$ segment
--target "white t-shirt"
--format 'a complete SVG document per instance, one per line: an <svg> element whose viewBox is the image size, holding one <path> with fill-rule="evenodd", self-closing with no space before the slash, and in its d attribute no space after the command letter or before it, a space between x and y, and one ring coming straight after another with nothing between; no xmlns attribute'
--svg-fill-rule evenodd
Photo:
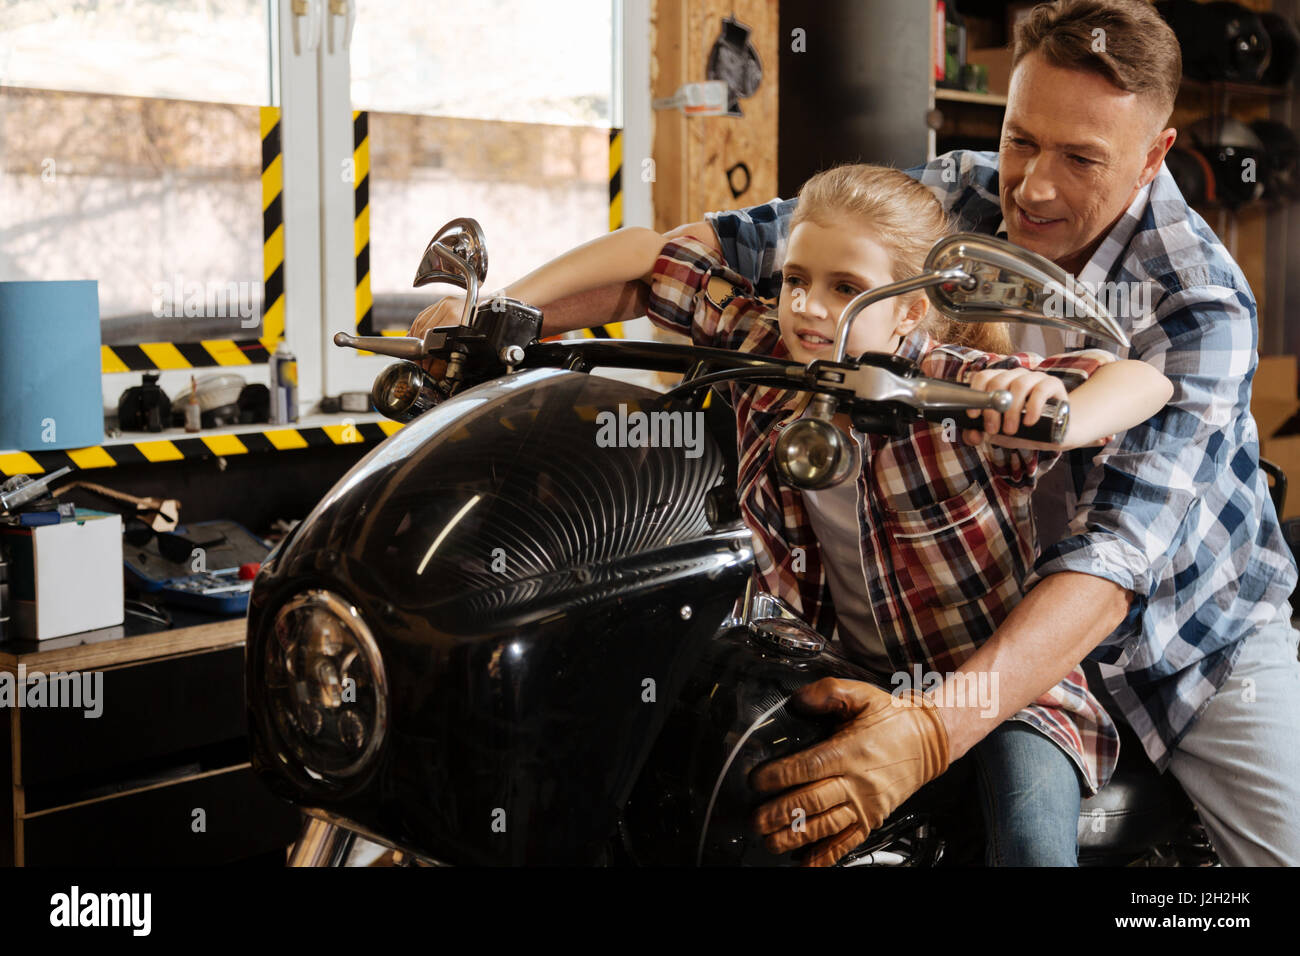
<svg viewBox="0 0 1300 956"><path fill-rule="evenodd" d="M855 469L849 479L834 487L819 491L803 491L803 498L822 553L823 563L838 619L839 633L847 651L858 662L885 676L893 670L867 598L867 586L861 555L860 526L860 507L856 480L859 469ZM851 431L859 450L858 460L861 461L861 440L857 431Z"/></svg>

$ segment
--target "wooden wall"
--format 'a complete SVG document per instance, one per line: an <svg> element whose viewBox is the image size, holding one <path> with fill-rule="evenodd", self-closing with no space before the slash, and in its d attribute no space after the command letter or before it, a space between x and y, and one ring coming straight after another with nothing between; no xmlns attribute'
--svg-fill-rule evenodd
<svg viewBox="0 0 1300 956"><path fill-rule="evenodd" d="M653 146L655 177L653 192L654 227L664 232L684 223L701 219L705 212L738 208L764 202L777 195L778 89L778 0L656 0L652 13L652 97L670 97L682 83L705 81L709 54L725 17L731 16L752 29L750 38L762 62L763 76L756 94L739 102L744 117L687 117L680 111L655 111ZM749 189L734 197L725 170L743 161L752 173ZM633 175L641 162L625 157L625 168ZM737 186L743 184L743 174L736 173Z"/></svg>

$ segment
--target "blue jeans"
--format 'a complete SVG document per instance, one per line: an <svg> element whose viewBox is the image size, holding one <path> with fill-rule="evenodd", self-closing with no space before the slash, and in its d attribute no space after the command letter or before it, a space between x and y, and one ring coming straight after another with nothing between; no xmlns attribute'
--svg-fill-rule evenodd
<svg viewBox="0 0 1300 956"><path fill-rule="evenodd" d="M904 805L909 810L937 813L947 829L945 836L955 859L976 860L978 847L972 840L980 826L969 806L977 800L984 827L983 859L988 866L1076 866L1078 824L1082 794L1080 776L1073 761L1054 743L1022 721L1007 720L940 776L922 789Z"/></svg>
<svg viewBox="0 0 1300 956"><path fill-rule="evenodd" d="M1079 773L1074 763L1060 747L1022 721L1008 720L973 748L963 760L973 759L986 829L986 863L990 866L1076 866L1078 853L1078 824L1082 794Z"/></svg>

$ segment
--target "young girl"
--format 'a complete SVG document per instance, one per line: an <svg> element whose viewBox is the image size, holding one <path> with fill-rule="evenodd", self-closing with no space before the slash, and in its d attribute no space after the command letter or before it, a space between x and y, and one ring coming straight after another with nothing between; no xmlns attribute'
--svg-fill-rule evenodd
<svg viewBox="0 0 1300 956"><path fill-rule="evenodd" d="M1173 391L1167 379L1150 366L1089 351L1042 359L1031 354L1004 355L1006 339L1002 326L952 324L931 310L924 292L879 302L858 315L847 353L893 352L919 363L924 375L1012 391L1015 401L1004 417L985 412L988 439L972 444L956 438L953 427L917 422L901 438L856 432L843 414L836 421L853 436L862 456L855 480L815 493L780 484L772 450L780 430L806 412L810 394L732 382L730 392L738 429L738 498L754 541L760 585L841 644L847 654L897 688L923 674L951 675L994 631L1022 596L1021 584L1037 552L1029 499L1034 483L1065 448L1098 443L1156 413ZM753 297L749 282L729 269L708 243L689 237L671 241L648 229L625 229L574 249L502 291L537 306L590 289L637 278L649 284L648 315L657 326L690 336L696 344L808 361L831 357L836 323L846 304L862 291L919 274L929 248L949 230L943 211L929 190L898 170L855 164L817 174L800 190L782 270L783 282L778 307ZM977 765L991 864L1074 865L1081 788L1092 794L1109 779L1119 750L1116 730L1078 669L989 735L969 753ZM1031 425L1049 397L1065 398L1065 387L1049 370L1088 378L1070 394L1071 421L1062 447L1033 446L1012 438L1021 420ZM412 332L459 319L458 302L423 312ZM898 799L945 770L947 763L946 735L938 728L943 758ZM874 820L855 829L840 854L880 822Z"/></svg>

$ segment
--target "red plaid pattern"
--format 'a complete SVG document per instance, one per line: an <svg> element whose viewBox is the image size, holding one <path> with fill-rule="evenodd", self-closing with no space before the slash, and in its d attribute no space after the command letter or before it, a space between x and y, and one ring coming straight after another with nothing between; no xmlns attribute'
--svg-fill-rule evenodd
<svg viewBox="0 0 1300 956"><path fill-rule="evenodd" d="M1058 454L972 446L945 437L944 426L921 422L899 437L866 434L864 465L857 478L862 514L864 562L868 600L894 670L909 674L915 664L947 675L989 638L1023 596L1022 583L1038 551L1029 498L1037 478L1057 460ZM730 397L738 422L738 494L744 519L752 531L761 586L784 600L820 631L839 641L835 612L819 547L799 491L778 481L772 450L781 428L804 414L810 395L777 388L733 383ZM658 326L687 335L698 345L790 357L781 339L775 308L753 296L751 283L731 270L703 244L690 238L666 244L656 264L647 313ZM1014 715L1057 743L1073 758L1093 792L1110 778L1118 753L1117 731L1077 668L1052 689ZM1001 356L939 343L919 330L905 339L898 354L917 362L926 376L964 382L984 368L1069 368L1090 376L1103 362L1095 352L1043 358L1027 353ZM714 275L732 284L735 295L722 310L700 292Z"/></svg>

